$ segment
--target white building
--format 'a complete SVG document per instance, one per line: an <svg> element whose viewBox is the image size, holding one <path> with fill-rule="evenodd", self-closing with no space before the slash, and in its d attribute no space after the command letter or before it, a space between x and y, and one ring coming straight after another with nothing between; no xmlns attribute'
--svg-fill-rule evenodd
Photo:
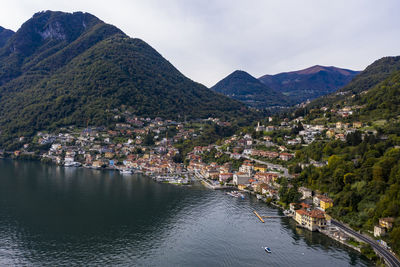
<svg viewBox="0 0 400 267"><path fill-rule="evenodd" d="M238 172L233 175L233 182L235 185L244 184L248 184L249 182L250 176L247 174L246 173Z"/></svg>

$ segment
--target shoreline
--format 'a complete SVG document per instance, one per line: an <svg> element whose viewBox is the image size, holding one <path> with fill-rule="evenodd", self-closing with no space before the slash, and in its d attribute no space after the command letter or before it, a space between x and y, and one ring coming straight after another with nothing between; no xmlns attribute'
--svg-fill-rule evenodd
<svg viewBox="0 0 400 267"><path fill-rule="evenodd" d="M352 235L336 226L332 226L332 224L331 223L329 230L322 230L318 229L314 232L318 232L326 236L331 239L336 241L347 247L351 248L359 253L364 256L366 256L361 252L361 248L353 245L347 242L345 242L351 238L357 241L358 243L363 244L372 245L353 235ZM379 254L374 247L371 246L379 260L383 262L386 265L391 266L386 263L386 259ZM267 203L264 201L267 205L270 205L277 209L283 211L285 210L282 206L278 204L273 202ZM309 230L305 228L296 222L292 216L285 215L285 217L287 217L291 219L295 222L297 228L298 227L303 228L309 231ZM345 235L350 238L345 239L347 240L342 240L340 234L335 235L335 233L340 233ZM339 221L336 221L344 225L354 231L353 229L346 224L343 223ZM370 261L375 263L376 264L380 262L378 261L376 262L370 259L369 258ZM396 257L398 256L394 254L395 258ZM256 193L252 192L250 193L254 194ZM310 231L311 233L314 231ZM370 239L370 237L366 238Z"/></svg>
<svg viewBox="0 0 400 267"><path fill-rule="evenodd" d="M79 166L66 166L58 164L52 161L51 162L43 161L42 158L26 158L0 157L0 160L23 161L29 161L40 162L40 164L52 165L65 168L80 168L103 171L115 171L119 172L120 169L115 167L95 167L83 165ZM192 177L199 181L206 188L214 190L237 189L237 187L231 186L214 186L210 184L207 180L198 173L191 173L187 172L184 174L192 174ZM327 231L322 231L318 229L316 232L318 232L358 252L362 255L361 248L352 245L339 238L334 236ZM154 173L144 172L140 170L136 170L130 175L140 174L153 180L157 182L156 175L162 175L158 173ZM268 203L264 200L260 200L264 203L273 207L279 210L284 211L284 207L277 203L273 202ZM248 193L254 196L258 194L253 191L247 190L238 190ZM296 227L303 227L296 222L292 216L284 215L291 219L296 223ZM357 241L367 244L361 240L356 237ZM166 184L179 185L181 184L168 183ZM335 227L336 231L340 231L338 227ZM376 253L377 256L381 259L380 255ZM170 174L173 175L181 175L179 174Z"/></svg>

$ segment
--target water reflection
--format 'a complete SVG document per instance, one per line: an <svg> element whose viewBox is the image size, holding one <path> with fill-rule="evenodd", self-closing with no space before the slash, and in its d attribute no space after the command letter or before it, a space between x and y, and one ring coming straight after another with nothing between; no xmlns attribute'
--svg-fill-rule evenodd
<svg viewBox="0 0 400 267"><path fill-rule="evenodd" d="M30 162L7 161L0 162L0 265L19 265L131 265L174 266L178 265L199 266L252 266L256 265L289 266L303 265L318 266L322 262L328 266L358 265L365 266L369 263L352 251L323 236L296 228L293 222L287 219L273 219L261 224L252 212L256 208L260 213L274 215L278 212L252 198L241 200L230 197L221 192L207 190L201 187L188 188L156 183L143 176L122 176L115 172L59 167ZM273 253L267 256L261 248L266 245L272 247Z"/></svg>

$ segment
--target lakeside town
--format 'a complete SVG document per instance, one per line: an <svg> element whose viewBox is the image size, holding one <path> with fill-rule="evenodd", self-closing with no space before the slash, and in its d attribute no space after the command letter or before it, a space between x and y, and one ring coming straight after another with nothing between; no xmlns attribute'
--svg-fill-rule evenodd
<svg viewBox="0 0 400 267"><path fill-rule="evenodd" d="M291 166L296 162L296 167L302 169L311 165L318 168L326 166L329 162L311 160L299 162L295 152L299 146L307 146L313 142L333 139L345 141L347 135L360 131L366 134L376 134L375 130L359 122L348 123L340 121L330 124L307 124L302 116L292 120L267 117L263 123L258 122L251 132L242 131L221 139L216 143L203 146L194 146L192 150L183 155L179 148L185 141L194 140L202 135L205 127L231 127L230 123L213 118L185 122L139 117L126 113L121 115L115 115L116 124L113 128L99 127L90 127L82 128L70 127L60 128L57 132L39 132L29 143L22 135L18 140L21 144L21 149L13 151L0 151L0 156L21 159L40 158L43 162L56 164L67 167L82 167L86 168L114 170L124 174L142 173L151 177L157 181L179 185L187 185L198 179L207 188L236 190L229 194L238 197L247 193L254 194L259 200L284 209L284 214L294 219L299 227L312 231L318 231L329 236L338 241L359 251L361 240L330 223L332 219L329 215L329 208L333 207L334 201L324 192L314 191L306 187L296 187L291 183L300 175ZM379 219L379 224L374 227L373 237L380 238L393 226L394 218L388 217ZM351 107L344 110L332 111L345 118L351 111ZM290 196L291 202L286 205L282 199ZM379 240L381 246L389 249L385 241Z"/></svg>

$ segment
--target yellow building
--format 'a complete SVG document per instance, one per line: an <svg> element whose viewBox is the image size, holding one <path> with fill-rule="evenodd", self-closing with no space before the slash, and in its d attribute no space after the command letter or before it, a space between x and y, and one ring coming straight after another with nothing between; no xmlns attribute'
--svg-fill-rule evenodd
<svg viewBox="0 0 400 267"><path fill-rule="evenodd" d="M331 129L326 132L326 136L329 138L333 138L335 135L336 134L334 130Z"/></svg>
<svg viewBox="0 0 400 267"><path fill-rule="evenodd" d="M329 208L333 207L333 200L331 198L325 197L321 197L320 200L320 206L324 211L328 209Z"/></svg>
<svg viewBox="0 0 400 267"><path fill-rule="evenodd" d="M243 184L239 184L238 187L239 190L244 190L248 187L247 186Z"/></svg>
<svg viewBox="0 0 400 267"><path fill-rule="evenodd" d="M256 165L255 167L254 165L254 170L257 172L266 173L268 171L268 167L263 165Z"/></svg>
<svg viewBox="0 0 400 267"><path fill-rule="evenodd" d="M101 161L94 161L92 165L93 167L97 168L101 168L103 164L103 162Z"/></svg>
<svg viewBox="0 0 400 267"><path fill-rule="evenodd" d="M389 229L393 227L394 220L395 221L393 217L388 217L384 218L380 218L379 221L379 225L384 228Z"/></svg>
<svg viewBox="0 0 400 267"><path fill-rule="evenodd" d="M107 159L111 159L114 158L115 154L111 152L107 152L106 151L105 156Z"/></svg>
<svg viewBox="0 0 400 267"><path fill-rule="evenodd" d="M310 211L306 211L306 210L301 209L295 211L295 219L298 224L307 229L311 231L315 231L319 229L325 229L327 226L327 221L325 212L315 209Z"/></svg>

